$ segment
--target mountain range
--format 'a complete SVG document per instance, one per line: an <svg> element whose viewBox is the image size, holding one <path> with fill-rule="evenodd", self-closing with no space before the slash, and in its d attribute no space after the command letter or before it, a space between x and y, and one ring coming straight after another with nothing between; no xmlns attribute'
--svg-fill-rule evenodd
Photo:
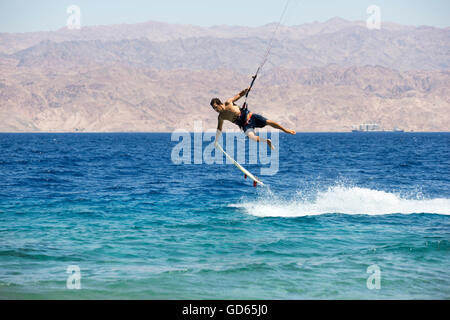
<svg viewBox="0 0 450 320"><path fill-rule="evenodd" d="M78 30L63 29L59 31L0 35L0 131L16 132L127 131L171 131L177 129L192 130L194 120L203 120L205 128L215 128L217 115L209 105L211 97L228 98L247 87L266 50L275 26L271 24L259 27L219 26L205 27L148 22L139 24L85 27ZM418 27L385 23L380 30L370 30L361 22L334 18L322 23L317 22L296 26L282 26L274 42L271 54L249 98L250 108L299 131L349 131L352 126L365 122L376 122L388 130L396 127L416 131L450 131L450 28ZM226 128L234 128L229 123Z"/></svg>

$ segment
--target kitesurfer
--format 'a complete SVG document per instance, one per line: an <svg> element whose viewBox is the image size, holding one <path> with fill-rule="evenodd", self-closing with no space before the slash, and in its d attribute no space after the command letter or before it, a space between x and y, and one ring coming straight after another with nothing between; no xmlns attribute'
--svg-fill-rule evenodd
<svg viewBox="0 0 450 320"><path fill-rule="evenodd" d="M293 135L297 134L294 130L290 130L285 128L276 122L272 120L267 119L261 115L249 111L246 104L241 108L234 103L246 95L251 88L247 88L232 98L228 99L224 104L217 98L212 99L210 104L215 111L219 113L216 140L217 142L221 133L224 120L227 120L239 126L250 139L259 142L266 142L273 151L274 147L270 139L264 139L256 135L255 128L262 128L268 125L289 134Z"/></svg>

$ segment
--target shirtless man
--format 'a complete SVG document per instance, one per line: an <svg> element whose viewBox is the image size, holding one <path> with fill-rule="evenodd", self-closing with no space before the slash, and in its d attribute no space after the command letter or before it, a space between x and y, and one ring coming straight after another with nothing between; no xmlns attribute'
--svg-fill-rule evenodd
<svg viewBox="0 0 450 320"><path fill-rule="evenodd" d="M270 139L264 139L257 136L254 130L256 128L262 128L268 125L289 134L295 135L296 131L286 129L277 123L271 120L269 120L258 114L250 112L245 108L241 110L238 105L233 104L248 93L249 88L247 88L234 97L227 100L224 104L217 98L212 99L210 104L215 111L219 113L218 120L218 124L216 138L216 144L221 133L224 120L227 120L239 126L250 139L259 142L266 142L273 151L274 147Z"/></svg>

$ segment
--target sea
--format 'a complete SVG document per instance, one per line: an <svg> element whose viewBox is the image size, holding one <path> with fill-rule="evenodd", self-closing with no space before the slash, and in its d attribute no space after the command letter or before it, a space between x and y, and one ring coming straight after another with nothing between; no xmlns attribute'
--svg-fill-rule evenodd
<svg viewBox="0 0 450 320"><path fill-rule="evenodd" d="M194 160L195 134L190 132L192 147L183 149L185 161L174 161L174 152L181 142L170 133L84 133L0 134L0 299L268 299L450 299L450 133L375 133L299 133L295 136L279 134L275 151L267 152L278 162L270 174L260 174L270 165L247 159L241 164L264 182L264 186L253 187L252 181L232 164ZM250 145L246 145L246 157L250 158ZM201 151L211 145L203 143Z"/></svg>

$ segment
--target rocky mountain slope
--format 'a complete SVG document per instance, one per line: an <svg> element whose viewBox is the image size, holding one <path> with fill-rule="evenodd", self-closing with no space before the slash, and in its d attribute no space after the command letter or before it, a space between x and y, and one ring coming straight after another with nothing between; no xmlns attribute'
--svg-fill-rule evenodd
<svg viewBox="0 0 450 320"><path fill-rule="evenodd" d="M203 120L205 129L215 129L217 114L208 106L211 97L228 98L247 86L267 45L267 37L274 25L253 28L220 26L209 28L163 24L150 22L145 24L90 27L76 31L62 30L44 33L0 34L0 131L16 132L29 131L168 131L178 129L192 130L194 120ZM352 125L370 121L377 122L387 129L397 126L407 130L422 131L450 131L450 28L411 27L388 24L380 30L367 30L362 22L351 22L336 18L327 22L282 28L269 60L250 97L251 109L301 131L349 131ZM235 128L229 123L226 128Z"/></svg>

